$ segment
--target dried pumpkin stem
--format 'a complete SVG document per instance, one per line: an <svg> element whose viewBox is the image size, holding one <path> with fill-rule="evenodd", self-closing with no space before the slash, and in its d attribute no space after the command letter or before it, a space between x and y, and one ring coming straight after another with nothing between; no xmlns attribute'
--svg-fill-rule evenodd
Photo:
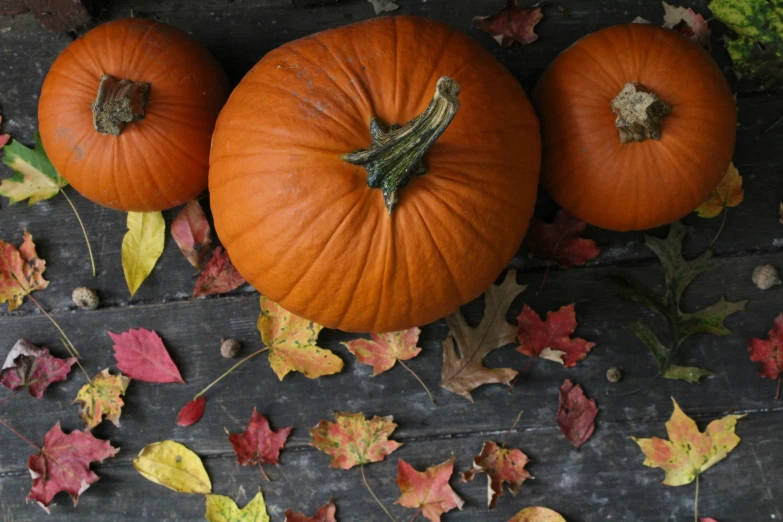
<svg viewBox="0 0 783 522"><path fill-rule="evenodd" d="M612 111L618 116L614 122L619 132L621 144L627 144L633 142L641 142L646 139L659 140L661 136L661 130L660 119L671 113L671 106L662 101L656 94L647 91L642 84L628 82L611 102Z"/></svg>
<svg viewBox="0 0 783 522"><path fill-rule="evenodd" d="M150 91L150 83L144 82L135 82L125 79L120 80L107 74L101 76L96 99L92 104L93 123L97 132L106 135L119 136L126 124L135 121L144 119Z"/></svg>
<svg viewBox="0 0 783 522"><path fill-rule="evenodd" d="M387 125L374 117L370 123L370 131L373 141L369 149L361 149L341 156L346 162L364 167L368 174L368 187L381 189L388 212L391 214L399 201L401 189L409 182L411 177L425 174L427 170L423 158L429 149L448 127L460 106L458 98L460 87L458 83L445 75L438 80L433 98L423 113L404 125Z"/></svg>

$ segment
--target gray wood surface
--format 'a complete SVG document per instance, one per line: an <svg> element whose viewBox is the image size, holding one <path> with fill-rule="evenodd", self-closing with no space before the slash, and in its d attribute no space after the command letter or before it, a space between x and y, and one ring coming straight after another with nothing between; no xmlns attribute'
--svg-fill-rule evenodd
<svg viewBox="0 0 783 522"><path fill-rule="evenodd" d="M219 338L231 336L243 340L245 354L261 346L256 326L259 295L247 285L227 295L191 301L194 272L169 237L160 263L133 299L128 299L119 256L126 216L91 204L69 189L92 237L100 277L92 279L81 233L63 196L29 207L0 202L0 239L18 242L25 227L31 231L47 264L48 289L35 295L53 314L82 352L87 370L94 374L114 363L108 331L145 327L159 332L187 381L187 385L130 383L120 429L104 422L94 433L122 448L117 457L94 467L102 479L85 492L75 510L66 495L59 496L52 517L77 521L186 521L203 519L204 498L174 493L141 478L130 462L147 443L170 438L185 443L203 457L217 493L230 495L243 505L261 484L274 522L282 522L287 507L311 512L332 496L341 521L376 522L387 520L363 487L359 472L329 469L327 456L308 446L308 430L335 410L393 416L400 426L393 437L406 444L384 462L366 467L367 478L389 507L399 494L395 481L398 456L420 469L457 454L457 469L465 470L485 439L500 441L521 408L526 412L507 442L530 455L529 469L536 479L525 483L516 499L506 493L493 513L487 513L485 477L453 486L467 501L464 511L445 514L444 521L506 521L523 506L544 505L560 511L569 522L692 520L694 486L672 488L661 485L663 471L642 467L643 456L629 436L664 436L673 398L703 426L728 412L748 414L737 426L742 442L728 458L702 476L699 512L723 522L782 520L783 404L774 400L775 382L760 378L746 351L748 337L764 336L783 308L783 289L760 292L749 279L754 266L770 262L783 271L783 228L776 216L783 193L782 124L770 128L783 114L783 92L764 93L750 82L736 82L731 75L718 24L713 24L713 52L738 94L739 124L735 162L745 179L746 202L731 211L711 268L686 293L685 309L697 308L720 298L752 299L748 309L728 319L734 334L722 338L699 336L689 339L679 362L709 367L716 375L697 385L659 379L649 384L656 371L654 360L627 327L638 319L660 326L649 311L620 299L608 276L623 269L652 285L661 284L661 271L639 233L612 233L589 227L586 235L599 241L603 253L586 267L552 271L542 293L536 295L546 264L528 259L524 246L511 264L529 287L508 312L511 322L525 302L542 313L576 301L580 335L598 344L576 368L565 369L548 361L537 362L510 393L505 387L487 386L474 392L474 405L438 387L442 342L447 330L443 320L423 327L421 355L409 364L433 390L438 404L433 406L415 380L400 367L374 378L339 343L356 336L324 330L319 343L337 352L347 364L342 374L311 381L298 374L279 382L262 355L210 391L205 419L189 429L174 425L177 410L197 391L232 364L219 355ZM373 16L372 6L364 1L205 0L200 2L136 0L108 2L100 20L143 14L179 26L207 45L225 66L234 83L268 50L299 36ZM470 26L473 16L499 10L504 0L400 0L400 12L431 16L472 34L507 65L528 91L557 53L587 33L640 15L657 23L663 18L660 2L570 0L545 5L538 43L505 49ZM71 39L46 31L30 14L0 17L0 102L4 119L2 130L29 144L37 125L37 95L49 65ZM0 408L0 417L36 441L59 419L66 430L82 428L72 400L84 379L75 370L66 382L53 385L40 402L22 394ZM274 427L295 426L278 468L267 468L273 482L264 482L256 468L239 468L223 429L242 430L254 406L269 417ZM23 502L31 482L25 466L30 447L0 428L0 516L4 522L50 520L38 506ZM558 387L566 377L579 382L601 407L595 435L580 451L572 449L554 422ZM0 354L22 337L64 356L56 330L30 302L15 312L0 311ZM694 254L706 248L721 220L704 220L692 215L685 251ZM72 288L82 285L97 287L104 300L95 312L77 311L69 299ZM522 369L528 360L509 346L489 356L488 365ZM470 322L478 322L483 305L480 299L463 308ZM609 384L603 374L614 365L626 374L620 384ZM542 195L537 214L550 218L555 207ZM413 512L393 505L392 512L402 522ZM685 2L706 15L706 2ZM164 213L169 223L178 210Z"/></svg>

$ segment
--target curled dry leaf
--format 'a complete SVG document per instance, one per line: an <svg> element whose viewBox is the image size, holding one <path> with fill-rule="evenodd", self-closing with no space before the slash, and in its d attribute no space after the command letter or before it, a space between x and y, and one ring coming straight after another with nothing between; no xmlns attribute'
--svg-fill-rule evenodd
<svg viewBox="0 0 783 522"><path fill-rule="evenodd" d="M177 367L171 358L161 339L156 332L141 328L132 329L120 334L108 333L114 344L113 348L118 370L132 378L141 381L159 383L184 382Z"/></svg>
<svg viewBox="0 0 783 522"><path fill-rule="evenodd" d="M373 367L373 376L377 375L391 369L397 361L409 360L417 356L422 351L417 345L420 332L419 328L415 327L408 330L379 334L371 333L372 340L362 339L357 339L342 343L350 352L356 356L359 362Z"/></svg>
<svg viewBox="0 0 783 522"><path fill-rule="evenodd" d="M206 400L203 396L195 399L187 403L179 412L176 419L176 424L185 427L192 425L200 420L204 413Z"/></svg>
<svg viewBox="0 0 783 522"><path fill-rule="evenodd" d="M517 319L519 324L517 339L520 345L517 349L520 353L533 357L538 357L556 362L568 367L575 366L577 362L585 358L595 344L580 338L570 338L577 326L574 303L562 307L556 312L551 311L547 313L546 321L542 321L536 312L526 304Z"/></svg>
<svg viewBox="0 0 783 522"><path fill-rule="evenodd" d="M62 359L50 355L48 349L44 347L40 348L23 339L19 339L7 356L0 373L0 384L12 390L25 387L30 395L38 399L42 398L44 392L50 384L65 380L76 360L75 358Z"/></svg>
<svg viewBox="0 0 783 522"><path fill-rule="evenodd" d="M166 440L147 445L133 462L134 468L143 476L151 481L179 492L206 494L211 492L211 482L200 458L192 451L180 443L170 440Z"/></svg>
<svg viewBox="0 0 783 522"><path fill-rule="evenodd" d="M697 214L703 218L711 218L717 216L723 212L725 208L738 206L744 200L744 192L742 186L742 178L732 161L729 166L724 176L707 201L706 201L696 209Z"/></svg>
<svg viewBox="0 0 783 522"><path fill-rule="evenodd" d="M583 265L588 261L598 256L600 251L594 240L580 237L586 227L586 223L573 217L561 208L557 213L552 223L547 223L535 216L532 220L526 237L526 241L531 256L542 260L551 261L566 269Z"/></svg>
<svg viewBox="0 0 783 522"><path fill-rule="evenodd" d="M710 30L707 22L701 14L696 13L690 8L670 5L664 1L663 6L665 11L663 27L678 32L695 43L708 50L710 49Z"/></svg>
<svg viewBox="0 0 783 522"><path fill-rule="evenodd" d="M238 463L243 466L267 464L278 465L280 452L283 448L293 427L282 428L276 431L272 430L266 417L258 413L255 406L247 428L243 433L229 433L228 437L236 455Z"/></svg>
<svg viewBox="0 0 783 522"><path fill-rule="evenodd" d="M271 522L269 517L261 489L259 488L258 492L252 500L243 508L239 509L235 502L229 497L220 495L206 494L206 508L205 517L208 522Z"/></svg>
<svg viewBox="0 0 783 522"><path fill-rule="evenodd" d="M752 361L760 363L759 375L764 378L773 379L778 379L778 386L776 398L779 398L780 390L781 373L783 373L783 312L775 318L773 328L769 331L767 339L752 338L749 340L748 349Z"/></svg>
<svg viewBox="0 0 783 522"><path fill-rule="evenodd" d="M399 9L399 5L391 0L366 0L373 5L376 16L385 12L390 12Z"/></svg>
<svg viewBox="0 0 783 522"><path fill-rule="evenodd" d="M529 478L533 478L528 471L524 469L529 460L527 456L520 449L509 449L499 446L494 441L485 441L480 454L474 457L472 469L462 473L461 482L467 482L473 480L478 473L486 473L488 482L488 509L491 510L495 508L498 498L503 495L503 484L507 482L509 490L513 496L517 495L522 484Z"/></svg>
<svg viewBox="0 0 783 522"><path fill-rule="evenodd" d="M163 251L165 238L165 222L161 212L129 212L127 218L127 226L128 230L123 239L122 246L122 262L124 274L131 297L134 295L145 279L149 276Z"/></svg>
<svg viewBox="0 0 783 522"><path fill-rule="evenodd" d="M179 213L171 224L171 234L180 250L189 262L197 269L201 269L203 259L207 254L211 241L211 229L201 205L197 200L190 200Z"/></svg>
<svg viewBox="0 0 783 522"><path fill-rule="evenodd" d="M451 487L449 482L453 472L455 458L453 454L448 461L432 466L421 472L415 470L412 466L402 459L398 460L398 472L397 483L402 495L394 502L405 507L420 510L421 514L431 522L440 522L442 514L457 508L461 510L464 502Z"/></svg>
<svg viewBox="0 0 783 522"><path fill-rule="evenodd" d="M479 16L474 18L474 22L477 28L489 34L503 47L509 47L515 42L524 45L530 44L538 39L538 35L534 31L535 26L544 18L540 7L520 8L517 0L507 0L505 7L497 13L490 16Z"/></svg>
<svg viewBox="0 0 783 522"><path fill-rule="evenodd" d="M50 283L44 279L42 275L46 267L46 262L38 257L31 234L25 230L23 242L18 249L10 244L0 240L0 304L7 302L9 312L21 306L25 297L34 291L45 289Z"/></svg>
<svg viewBox="0 0 783 522"><path fill-rule="evenodd" d="M562 432L575 448L579 448L588 440L595 430L595 420L599 411L596 404L595 400L587 398L580 385L574 383L567 378L559 390L559 402L556 416L557 422Z"/></svg>
<svg viewBox="0 0 783 522"><path fill-rule="evenodd" d="M566 522L566 520L558 513L550 509L543 507L528 507L517 513L509 522Z"/></svg>
<svg viewBox="0 0 783 522"><path fill-rule="evenodd" d="M314 516L310 517L306 516L303 513L295 512L289 508L285 513L285 522L336 522L335 513L336 515L336 505L330 500L328 503L318 509Z"/></svg>
<svg viewBox="0 0 783 522"><path fill-rule="evenodd" d="M60 189L68 184L58 173L49 161L41 142L40 136L36 131L35 138L35 149L28 148L15 139L8 145L9 135L0 135L0 145L4 153L3 162L15 172L13 176L0 182L0 195L9 198L9 205L28 199L28 205L33 205L39 202L53 197L59 193Z"/></svg>
<svg viewBox="0 0 783 522"><path fill-rule="evenodd" d="M112 447L111 442L98 439L88 432L75 431L69 434L62 432L59 422L44 436L44 442L39 453L29 456L28 468L33 479L33 485L26 499L38 502L49 513L48 507L57 493L64 491L70 495L75 506L84 491L100 478L90 468L90 462L100 462L115 455L120 449Z"/></svg>
<svg viewBox="0 0 783 522"><path fill-rule="evenodd" d="M332 457L330 467L348 470L354 466L383 461L385 457L399 448L403 444L387 439L397 427L391 416L383 417L374 416L371 420L366 419L364 413L355 413L335 412L335 422L321 420L310 432L312 438L310 445Z"/></svg>
<svg viewBox="0 0 783 522"><path fill-rule="evenodd" d="M225 293L233 290L246 283L245 279L240 275L231 262L227 252L222 247L218 246L214 250L212 255L197 281L192 296L194 298L200 298L208 295Z"/></svg>
<svg viewBox="0 0 783 522"><path fill-rule="evenodd" d="M119 427L121 411L124 404L122 398L131 379L122 375L112 375L107 368L93 378L91 382L84 385L79 391L73 403L81 405L80 417L85 423L88 429L92 429L102 422L104 417Z"/></svg>

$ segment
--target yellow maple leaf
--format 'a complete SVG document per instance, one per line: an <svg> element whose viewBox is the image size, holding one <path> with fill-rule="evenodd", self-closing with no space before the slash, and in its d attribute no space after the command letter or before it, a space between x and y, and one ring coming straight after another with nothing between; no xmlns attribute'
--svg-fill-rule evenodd
<svg viewBox="0 0 783 522"><path fill-rule="evenodd" d="M151 272L163 251L165 235L165 222L161 212L129 212L127 219L128 232L124 236L122 244L122 265L131 298Z"/></svg>
<svg viewBox="0 0 783 522"><path fill-rule="evenodd" d="M90 430L102 422L104 416L118 427L120 426L119 420L124 402L121 398L124 394L131 379L121 374L117 375L110 374L108 367L93 378L91 383L86 384L80 389L74 402L81 404L81 411L80 416Z"/></svg>
<svg viewBox="0 0 783 522"><path fill-rule="evenodd" d="M234 500L227 496L217 495L210 494L206 495L206 510L205 517L208 522L269 522L270 518L267 511L264 499L260 488L255 497L243 508L239 509Z"/></svg>
<svg viewBox="0 0 783 522"><path fill-rule="evenodd" d="M526 508L517 513L509 522L566 522L562 516L556 512L548 508L535 506Z"/></svg>
<svg viewBox="0 0 783 522"><path fill-rule="evenodd" d="M727 207L735 207L743 201L744 197L744 192L742 186L742 178L732 161L729 166L721 181L707 201L706 201L696 209L697 214L703 218L711 218L718 215Z"/></svg>
<svg viewBox="0 0 783 522"><path fill-rule="evenodd" d="M138 456L133 462L134 468L143 476L151 481L179 492L207 494L211 492L211 482L199 456L182 444L171 440L167 440L150 444L141 450Z"/></svg>
<svg viewBox="0 0 783 522"><path fill-rule="evenodd" d="M263 296L260 298L261 310L257 325L263 342L269 349L269 361L272 368L281 381L290 371L298 371L312 379L337 373L343 370L343 361L331 351L317 346L317 337L323 326L290 313L278 304Z"/></svg>

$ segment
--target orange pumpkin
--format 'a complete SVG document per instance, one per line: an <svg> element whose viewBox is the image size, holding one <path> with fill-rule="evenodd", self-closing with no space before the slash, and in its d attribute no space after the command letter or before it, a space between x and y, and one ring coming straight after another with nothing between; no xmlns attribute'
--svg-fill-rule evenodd
<svg viewBox="0 0 783 522"><path fill-rule="evenodd" d="M232 93L216 124L210 161L210 199L216 230L238 271L263 294L295 313L324 325L345 330L382 332L404 329L436 320L483 293L518 250L533 209L540 165L540 140L537 119L519 83L483 48L464 34L428 19L406 16L376 19L316 34L290 43L270 52L250 71Z"/></svg>
<svg viewBox="0 0 783 522"><path fill-rule="evenodd" d="M632 24L609 27L581 39L561 54L548 69L536 86L534 100L542 125L543 157L541 183L558 204L573 215L593 225L614 230L641 230L669 223L685 216L706 200L720 181L732 158L736 131L735 102L726 80L715 63L705 51L676 32L650 25Z"/></svg>
<svg viewBox="0 0 783 522"><path fill-rule="evenodd" d="M42 142L50 160L61 175L83 195L96 203L122 211L158 211L187 202L206 188L210 142L215 120L228 94L228 83L222 68L206 49L185 33L169 25L142 19L126 19L103 24L72 43L59 55L45 78L39 102L39 123Z"/></svg>

